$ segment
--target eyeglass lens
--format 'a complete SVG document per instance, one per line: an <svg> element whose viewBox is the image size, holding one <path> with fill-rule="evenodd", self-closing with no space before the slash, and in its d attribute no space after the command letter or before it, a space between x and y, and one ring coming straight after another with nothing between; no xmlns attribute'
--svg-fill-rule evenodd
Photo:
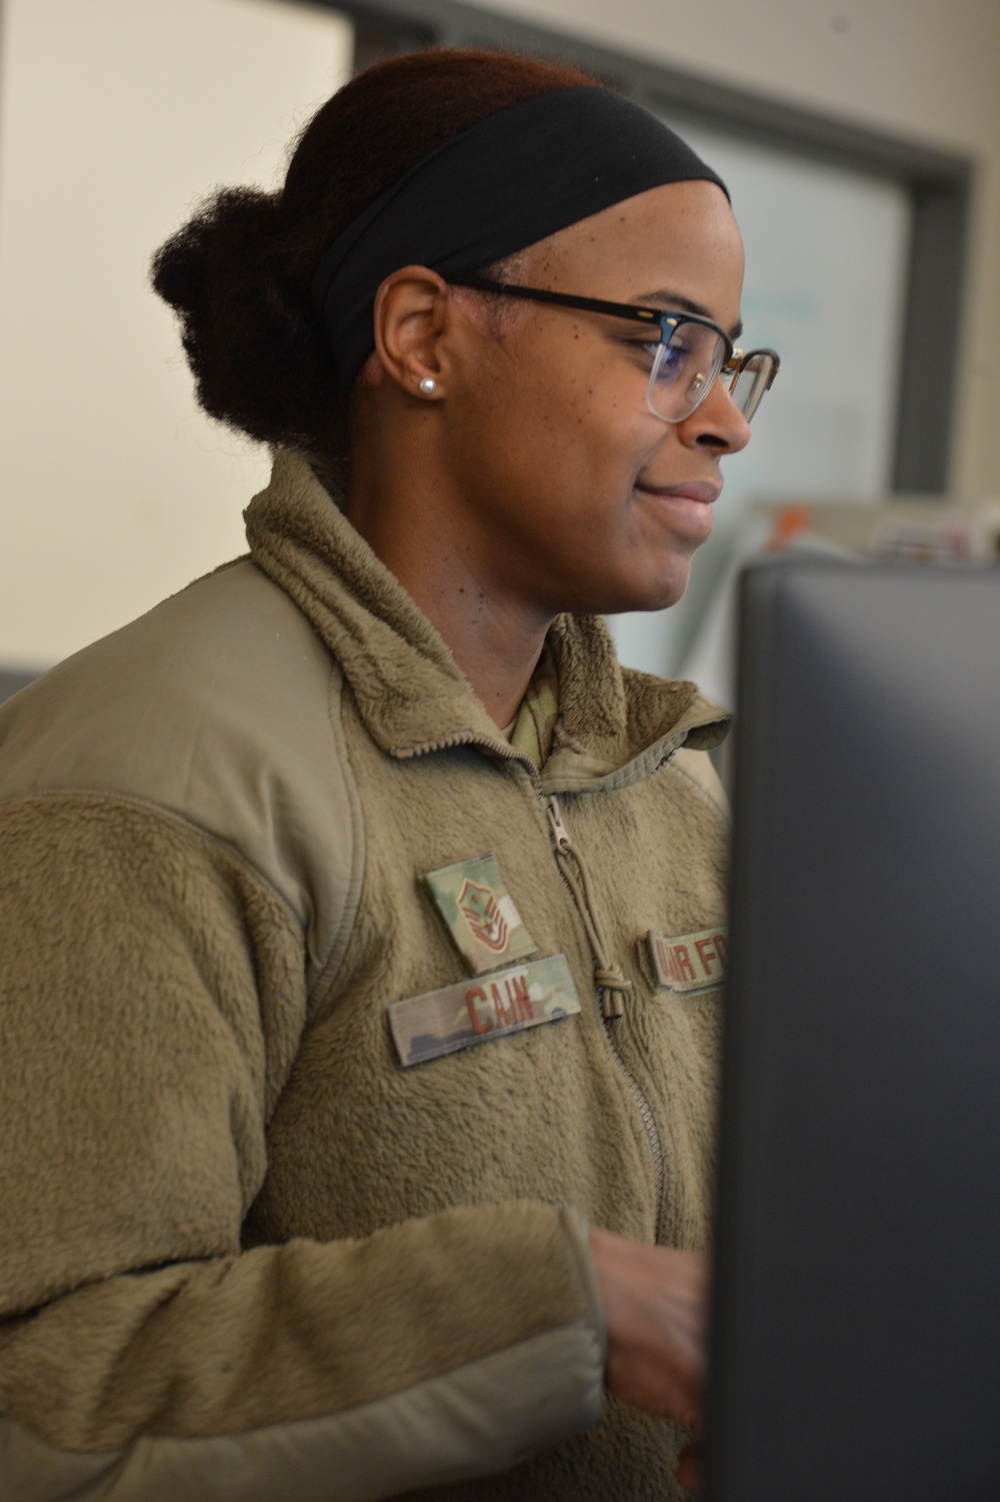
<svg viewBox="0 0 1000 1502"><path fill-rule="evenodd" d="M681 422L693 412L708 393L721 370L729 352L725 340L712 328L699 323L682 322L677 325L668 341L658 347L649 384L648 403L655 414L672 423ZM778 361L771 350L750 351L729 385L732 399L748 422L753 417L774 378Z"/></svg>
<svg viewBox="0 0 1000 1502"><path fill-rule="evenodd" d="M749 423L770 385L776 369L776 362L770 351L753 351L747 356L733 380L730 390L733 401Z"/></svg>
<svg viewBox="0 0 1000 1502"><path fill-rule="evenodd" d="M719 374L728 352L724 341L716 331L702 324L683 322L677 325L668 342L658 346L649 388L649 404L655 413L670 422L680 422L693 412Z"/></svg>

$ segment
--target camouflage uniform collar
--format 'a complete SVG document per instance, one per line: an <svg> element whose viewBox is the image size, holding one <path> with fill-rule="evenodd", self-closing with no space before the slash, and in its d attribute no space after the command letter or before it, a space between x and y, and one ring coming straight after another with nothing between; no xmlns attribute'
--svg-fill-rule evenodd
<svg viewBox="0 0 1000 1502"><path fill-rule="evenodd" d="M343 516L336 496L327 490L305 455L279 450L269 485L252 501L245 514L252 560L295 601L341 666L363 723L377 746L391 756L406 758L457 744L478 744L494 755L532 762L532 757L505 742L458 667L446 643L406 591ZM694 686L621 671L604 621L594 617L561 616L547 638L559 684L559 715L551 729L551 749L541 779L552 791L580 788L625 774L644 775L645 760L669 740L714 743L723 738L727 716L699 698Z"/></svg>
<svg viewBox="0 0 1000 1502"><path fill-rule="evenodd" d="M559 685L558 672L551 648L547 641L512 726L509 740L514 749L529 758L539 770L543 768L550 753L559 711Z"/></svg>

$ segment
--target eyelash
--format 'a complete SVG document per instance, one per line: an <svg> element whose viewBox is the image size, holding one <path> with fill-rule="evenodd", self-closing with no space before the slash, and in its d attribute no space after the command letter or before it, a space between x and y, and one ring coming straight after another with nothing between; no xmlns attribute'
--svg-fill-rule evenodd
<svg viewBox="0 0 1000 1502"><path fill-rule="evenodd" d="M643 340L625 337L622 341L629 349L646 353L650 359L653 359L659 346L660 341L655 341Z"/></svg>

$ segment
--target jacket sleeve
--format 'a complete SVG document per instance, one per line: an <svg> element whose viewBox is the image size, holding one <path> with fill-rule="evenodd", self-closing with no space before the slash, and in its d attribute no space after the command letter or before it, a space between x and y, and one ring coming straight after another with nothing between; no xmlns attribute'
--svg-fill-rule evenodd
<svg viewBox="0 0 1000 1502"><path fill-rule="evenodd" d="M502 1469L592 1424L601 1409L605 1335L583 1225L570 1213L531 1203L456 1210L394 1226L364 1240L323 1244L305 1240L241 1251L241 1225L265 1175L265 1125L292 1065L305 1019L303 933L283 901L231 846L141 802L75 794L28 797L0 810L0 1079L4 1140L0 1177L4 1219L0 1258L0 1495L24 1502L137 1502L373 1499Z"/></svg>

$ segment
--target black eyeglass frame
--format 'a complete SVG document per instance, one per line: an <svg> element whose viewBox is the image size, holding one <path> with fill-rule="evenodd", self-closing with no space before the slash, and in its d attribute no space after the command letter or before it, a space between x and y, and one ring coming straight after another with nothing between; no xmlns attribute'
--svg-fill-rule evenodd
<svg viewBox="0 0 1000 1502"><path fill-rule="evenodd" d="M581 296L473 277L448 278L451 284L491 293L599 313L609 316L623 318L649 326L655 324L659 329L659 342L667 346L677 328L685 323L693 323L710 329L723 339L726 355L715 377L705 386L691 410L697 410L721 373L732 373L731 391L751 360L757 357L766 357L771 363L771 369L763 389L758 393L748 416L748 422L772 384L780 366L780 358L774 349L762 348L745 351L734 347L732 340L723 328L704 315L686 312L675 312ZM651 410L661 421L673 421L654 409L650 401Z"/></svg>

